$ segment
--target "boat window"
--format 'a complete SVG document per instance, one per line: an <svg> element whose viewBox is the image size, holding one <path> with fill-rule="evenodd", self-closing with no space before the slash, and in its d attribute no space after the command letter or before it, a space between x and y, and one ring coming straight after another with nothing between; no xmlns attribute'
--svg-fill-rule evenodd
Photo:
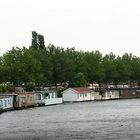
<svg viewBox="0 0 140 140"><path fill-rule="evenodd" d="M50 94L47 93L45 93L45 97L46 97Z"/></svg>
<svg viewBox="0 0 140 140"><path fill-rule="evenodd" d="M36 94L36 98L37 100L41 100L41 94Z"/></svg>
<svg viewBox="0 0 140 140"><path fill-rule="evenodd" d="M106 97L106 93L102 93L102 97Z"/></svg>
<svg viewBox="0 0 140 140"><path fill-rule="evenodd" d="M45 94L42 94L43 99L47 98L46 97Z"/></svg>

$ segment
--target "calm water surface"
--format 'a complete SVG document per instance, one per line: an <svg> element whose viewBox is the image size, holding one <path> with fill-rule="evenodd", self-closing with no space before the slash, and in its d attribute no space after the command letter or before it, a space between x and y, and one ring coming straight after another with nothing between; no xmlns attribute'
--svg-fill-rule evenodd
<svg viewBox="0 0 140 140"><path fill-rule="evenodd" d="M91 102L87 102L64 104L60 105L34 108L23 110L7 112L0 115L0 140L11 140L9 139L16 140L74 140L115 140L140 140L140 99L130 99L128 100L117 100L111 101Z"/></svg>

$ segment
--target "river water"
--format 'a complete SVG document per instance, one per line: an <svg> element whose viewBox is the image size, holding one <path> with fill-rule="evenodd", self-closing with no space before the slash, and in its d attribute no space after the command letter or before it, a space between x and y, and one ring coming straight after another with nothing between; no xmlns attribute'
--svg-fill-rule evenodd
<svg viewBox="0 0 140 140"><path fill-rule="evenodd" d="M70 103L52 106L40 107L33 108L22 110L6 112L0 115L0 140L42 140L101 140L140 140L140 99L130 99L128 100L120 100L89 102Z"/></svg>

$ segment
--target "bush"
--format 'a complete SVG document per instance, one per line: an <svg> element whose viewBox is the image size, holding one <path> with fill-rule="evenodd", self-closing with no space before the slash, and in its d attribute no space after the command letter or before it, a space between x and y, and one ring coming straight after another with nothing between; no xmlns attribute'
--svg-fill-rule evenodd
<svg viewBox="0 0 140 140"><path fill-rule="evenodd" d="M5 93L7 91L7 87L4 85L0 85L0 93Z"/></svg>
<svg viewBox="0 0 140 140"><path fill-rule="evenodd" d="M31 91L35 90L35 84L31 82L29 83L28 83L26 87L26 91Z"/></svg>

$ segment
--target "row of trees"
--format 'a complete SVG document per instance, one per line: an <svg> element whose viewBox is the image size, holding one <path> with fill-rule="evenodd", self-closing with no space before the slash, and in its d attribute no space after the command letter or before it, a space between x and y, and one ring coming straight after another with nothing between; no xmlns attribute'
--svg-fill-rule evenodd
<svg viewBox="0 0 140 140"><path fill-rule="evenodd" d="M37 85L57 85L57 83L69 83L69 86L83 86L89 83L97 82L98 83L114 83L116 84L122 82L126 82L124 83L131 82L129 83L138 82L139 84L140 74L140 58L127 53L120 57L112 53L108 54L104 56L98 51L85 52L83 51L76 51L75 48L69 48L65 49L62 47L56 47L50 43L48 46L45 46L44 36L40 35L33 31L32 34L32 45L28 48L23 47L21 48L17 47L13 47L10 51L6 52L0 59L0 82L9 82L15 85L34 83Z"/></svg>

